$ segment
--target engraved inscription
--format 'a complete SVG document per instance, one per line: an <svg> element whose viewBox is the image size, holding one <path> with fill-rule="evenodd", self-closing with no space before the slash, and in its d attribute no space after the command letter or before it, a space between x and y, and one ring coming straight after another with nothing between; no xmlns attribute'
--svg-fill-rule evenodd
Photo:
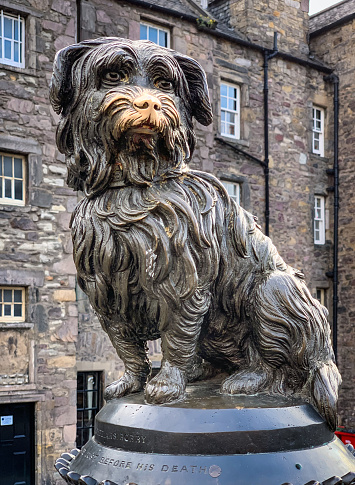
<svg viewBox="0 0 355 485"><path fill-rule="evenodd" d="M165 464L161 465L157 465L153 463L149 463L141 462L135 463L131 461L117 459L105 456L100 456L98 463L100 465L124 469L130 469L142 472L146 472L159 471L169 473L181 473L183 474L188 473L209 475L214 478L218 477L221 473L221 468L216 465L209 466L189 465L169 465ZM86 458L90 459L99 458L98 454L95 455L90 453L83 449L82 452Z"/></svg>
<svg viewBox="0 0 355 485"><path fill-rule="evenodd" d="M106 433L102 430L98 429L95 434L97 437L110 441L112 440L124 442L137 443L145 444L146 442L146 436L142 435L135 435L127 433L118 433L114 432L110 433Z"/></svg>
<svg viewBox="0 0 355 485"><path fill-rule="evenodd" d="M85 457L88 460L92 461L96 460L99 456L99 453L92 453L87 450L88 449L83 448L81 451L81 455Z"/></svg>
<svg viewBox="0 0 355 485"><path fill-rule="evenodd" d="M132 467L132 462L130 461L119 460L103 456L100 459L98 464L102 465L106 465L118 468L131 469Z"/></svg>

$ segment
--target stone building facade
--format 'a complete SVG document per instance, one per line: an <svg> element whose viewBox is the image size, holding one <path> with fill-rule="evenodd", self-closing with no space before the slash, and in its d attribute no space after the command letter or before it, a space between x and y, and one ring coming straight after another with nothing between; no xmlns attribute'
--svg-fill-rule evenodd
<svg viewBox="0 0 355 485"><path fill-rule="evenodd" d="M338 313L339 317L338 332L338 364L342 372L343 382L339 408L340 421L346 427L354 429L355 425L355 298L355 219L354 215L355 199L354 191L355 183L355 135L354 131L355 113L355 76L355 0L347 0L312 17L310 21L310 49L338 75L339 79L339 204L339 292Z"/></svg>
<svg viewBox="0 0 355 485"><path fill-rule="evenodd" d="M77 435L77 392L93 394L88 380L78 385L77 374L102 386L118 378L122 368L108 339L93 316L86 299L76 284L69 227L70 217L80 195L65 187L65 160L55 146L55 130L58 119L48 103L48 89L55 51L78 40L110 35L139 40L142 27L160 29L171 48L196 58L206 70L215 121L208 127L196 124L197 146L191 166L214 174L226 183L246 209L257 215L263 228L269 216L269 232L280 253L289 264L302 270L314 295L322 298L329 309L332 322L333 218L333 126L333 82L327 78L335 69L344 85L340 85L344 118L340 130L342 161L340 235L340 255L341 264L338 336L339 344L338 358L344 381L340 415L344 426L355 428L355 417L348 396L354 400L354 343L352 290L354 278L353 260L351 168L352 134L351 64L341 60L353 58L347 39L352 39L352 20L317 35L317 21L329 25L323 14L311 20L312 30L309 44L308 0L212 0L206 9L193 0L124 0L0 0L3 20L12 25L12 37L1 38L3 50L8 38L12 47L0 60L0 152L4 171L7 163L7 175L0 175L4 195L0 195L0 295L10 314L0 319L0 410L5 424L0 430L10 432L27 412L32 424L27 431L31 450L29 454L31 475L27 483L52 485L62 483L53 469L54 459L62 452L74 447ZM265 167L265 57L274 51L274 32L278 33L278 52L267 60L269 111L268 133L269 163ZM226 115L224 90L232 100L233 127L221 121ZM316 223L323 235L315 242L315 202L323 205ZM150 348L153 363L159 361L159 346L153 342ZM269 215L266 211L265 174L269 173ZM314 135L313 116L316 109L322 129ZM83 410L84 424L92 418L94 412ZM355 12L353 0L348 0L343 3ZM22 187L22 199L15 193L15 186Z"/></svg>

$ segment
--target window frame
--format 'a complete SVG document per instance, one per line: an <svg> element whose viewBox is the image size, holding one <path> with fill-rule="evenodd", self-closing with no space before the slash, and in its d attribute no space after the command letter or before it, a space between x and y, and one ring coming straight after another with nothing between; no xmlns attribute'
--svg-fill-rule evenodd
<svg viewBox="0 0 355 485"><path fill-rule="evenodd" d="M20 286L0 285L0 306L2 305L0 312L0 324L13 323L21 323L26 321L26 288ZM15 304L19 304L19 302L15 302L14 295L13 293L11 302L7 302L5 303L10 304L11 308L11 316L5 316L3 307L5 304L3 293L4 290L11 290L12 292L15 290L22 292L21 299L21 305L22 309L21 312L21 316L15 316L14 314Z"/></svg>
<svg viewBox="0 0 355 485"><path fill-rule="evenodd" d="M171 32L169 28L161 26L162 25L152 23L152 22L147 21L143 20L140 20L140 34L139 36L140 40L150 40L149 37L149 28L153 28L158 30L158 40L159 38L159 31L161 31L167 34L167 45L165 46L160 46L163 47L170 48L171 42ZM141 38L141 26L143 25L147 27L147 32L148 38L144 39ZM159 46L161 45L159 44L155 44Z"/></svg>
<svg viewBox="0 0 355 485"><path fill-rule="evenodd" d="M221 80L220 85L220 132L221 136L236 140L240 140L240 117L241 95L241 88L239 84L233 83L227 81ZM222 112L229 113L233 113L235 116L234 128L235 132L234 135L227 133L222 131L222 124L227 122L222 120ZM227 87L227 106L229 99L236 99L236 110L232 110L228 108L222 108L222 94L221 90L223 85ZM228 95L228 88L236 89L237 94L237 98L230 98Z"/></svg>
<svg viewBox="0 0 355 485"><path fill-rule="evenodd" d="M26 206L27 177L27 169L26 158L24 155L16 153L12 153L0 150L0 180L2 195L0 198L0 205L7 205ZM22 159L22 179L14 176L14 169L12 172L12 176L5 176L3 168L3 157L12 157L12 164L14 163L14 159ZM11 192L13 196L15 191L14 184L15 180L22 180L22 189L23 199L16 199L13 197L9 198L4 196L5 194L5 186L4 182L6 178L11 180Z"/></svg>
<svg viewBox="0 0 355 485"><path fill-rule="evenodd" d="M313 153L319 156L324 157L324 149L325 115L325 109L317 105L313 105L312 108L312 153ZM320 114L320 119L316 118L316 114L317 110ZM315 148L315 144L317 141L319 145L319 149ZM317 122L320 122L320 128L317 127ZM317 135L318 139L315 139Z"/></svg>
<svg viewBox="0 0 355 485"><path fill-rule="evenodd" d="M326 289L324 288L318 288L317 286L316 291L316 298L321 304L322 305L326 307L327 300L326 296Z"/></svg>
<svg viewBox="0 0 355 485"><path fill-rule="evenodd" d="M102 406L103 402L103 383L102 381L103 371L77 371L77 417L76 440L76 445L79 449L86 444L94 435L94 428L95 418ZM86 404L87 400L86 396L88 392L97 393L96 406L87 407ZM90 375L95 375L97 384L96 389L87 389L87 377ZM90 421L91 425L87 426L85 424L85 411L91 412ZM79 378L80 373L83 377L84 381L84 385L82 390L78 388ZM79 394L83 394L82 404L83 402L83 407L78 407L78 399ZM89 437L87 441L84 441L84 430L91 430L91 436L89 431Z"/></svg>
<svg viewBox="0 0 355 485"><path fill-rule="evenodd" d="M0 38L1 46L1 51L0 64L20 68L25 68L25 53L26 31L26 23L25 18L20 15L13 14L2 9L0 11L1 34ZM19 37L17 42L13 35L11 39L6 38L7 40L11 40L11 59L4 58L5 51L4 18L9 18L18 21L18 31ZM14 45L16 41L19 45L19 55L20 61L14 61ZM20 30L21 28L22 41L20 37Z"/></svg>
<svg viewBox="0 0 355 485"><path fill-rule="evenodd" d="M325 196L319 195L315 195L314 200L314 222L313 220L314 228L314 244L321 245L325 245ZM317 216L317 211L320 210L320 217ZM319 206L317 205L317 201L321 202ZM315 233L319 232L319 236Z"/></svg>
<svg viewBox="0 0 355 485"><path fill-rule="evenodd" d="M232 181L230 180L221 180L221 182L227 191L227 192L231 199L235 201L238 205L241 205L241 201L242 191L241 183ZM235 194L230 193L230 192L227 187L233 187L236 189Z"/></svg>

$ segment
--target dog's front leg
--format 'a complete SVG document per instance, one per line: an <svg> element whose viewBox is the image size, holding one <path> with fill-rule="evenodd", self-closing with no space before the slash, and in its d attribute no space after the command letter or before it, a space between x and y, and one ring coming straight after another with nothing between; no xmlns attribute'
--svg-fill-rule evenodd
<svg viewBox="0 0 355 485"><path fill-rule="evenodd" d="M130 393L141 391L144 387L151 370L151 365L147 355L147 349L146 342L139 340L133 336L127 336L123 337L113 325L112 327L105 328L118 355L122 360L125 366L125 370L123 376L119 379L108 385L105 391L105 399L109 400L114 398L118 398Z"/></svg>
<svg viewBox="0 0 355 485"><path fill-rule="evenodd" d="M188 378L196 361L196 349L200 333L204 315L207 311L210 299L208 295L203 295L199 294L182 303L180 312L172 313L168 316L169 321L167 330L161 332L162 350L163 358L160 372L153 379L149 381L146 387L145 394L147 402L151 403L160 404L173 401L183 397Z"/></svg>

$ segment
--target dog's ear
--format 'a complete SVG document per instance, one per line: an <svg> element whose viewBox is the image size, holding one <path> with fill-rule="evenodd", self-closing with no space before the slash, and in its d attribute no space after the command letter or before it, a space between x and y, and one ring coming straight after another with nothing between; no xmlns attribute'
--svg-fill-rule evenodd
<svg viewBox="0 0 355 485"><path fill-rule="evenodd" d="M198 122L206 126L211 123L213 118L206 77L205 72L199 63L190 57L174 52L174 56L184 74L188 84L190 92L192 105L192 113Z"/></svg>
<svg viewBox="0 0 355 485"><path fill-rule="evenodd" d="M74 44L62 49L63 50L58 51L55 57L52 77L50 85L50 100L55 112L59 114L65 111L65 107L69 105L72 99L73 94L72 77L71 73L74 62L82 56L90 47L89 45L79 44Z"/></svg>

